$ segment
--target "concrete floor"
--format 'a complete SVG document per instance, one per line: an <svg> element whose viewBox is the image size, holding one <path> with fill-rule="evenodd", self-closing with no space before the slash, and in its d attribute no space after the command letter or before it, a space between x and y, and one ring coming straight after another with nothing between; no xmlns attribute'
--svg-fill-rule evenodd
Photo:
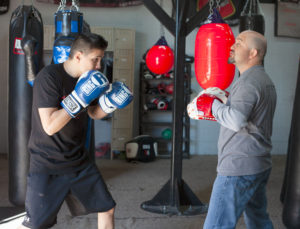
<svg viewBox="0 0 300 229"><path fill-rule="evenodd" d="M170 216L161 214L157 214L142 210L140 207L141 203L152 199L170 178L170 160L166 159L162 159L149 163L128 163L123 160L108 160L102 159L97 161L100 170L107 183L108 187L117 203L115 218L116 229L197 229L202 228L206 214L202 214L193 216ZM214 179L216 174L215 169L217 161L217 156L192 156L191 159L183 159L183 172L182 177L197 197L204 203L208 203ZM286 156L273 156L273 168L267 189L268 201L268 210L275 229L284 229L281 218L282 210L282 205L279 199L281 187L283 179ZM93 214L77 217L72 217L65 203L61 209L58 216L58 222L52 229L96 228L97 222L97 215ZM8 171L7 160L0 156L0 215L14 211L18 214L22 209L13 207L8 200ZM242 217L237 226L237 229L245 228Z"/></svg>

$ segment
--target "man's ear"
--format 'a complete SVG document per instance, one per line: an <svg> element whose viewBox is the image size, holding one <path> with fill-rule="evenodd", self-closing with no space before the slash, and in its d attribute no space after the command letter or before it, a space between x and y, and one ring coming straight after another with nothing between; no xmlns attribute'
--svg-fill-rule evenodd
<svg viewBox="0 0 300 229"><path fill-rule="evenodd" d="M77 62L81 62L80 61L82 57L82 52L78 51L76 53L75 51L74 58Z"/></svg>
<svg viewBox="0 0 300 229"><path fill-rule="evenodd" d="M256 58L258 55L258 50L254 48L253 47L250 51L250 59Z"/></svg>

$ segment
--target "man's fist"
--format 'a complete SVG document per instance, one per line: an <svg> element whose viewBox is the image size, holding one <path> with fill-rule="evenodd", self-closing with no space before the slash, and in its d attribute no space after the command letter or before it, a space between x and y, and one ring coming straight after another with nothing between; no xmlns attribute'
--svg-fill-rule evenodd
<svg viewBox="0 0 300 229"><path fill-rule="evenodd" d="M71 94L70 94L61 102L61 106L67 111L70 116L74 118L81 111L89 105L92 101L96 99L107 90L109 86L109 82L105 76L101 72L94 70L90 70L82 75L78 80L76 85L74 89Z"/></svg>
<svg viewBox="0 0 300 229"><path fill-rule="evenodd" d="M212 87L200 92L198 96L194 98L190 104L188 104L187 108L188 114L190 118L198 120L201 119L207 120L216 121L216 120L212 114L212 105L215 99L218 99L220 102L225 103L227 102L228 92L222 91L221 89L214 87Z"/></svg>
<svg viewBox="0 0 300 229"><path fill-rule="evenodd" d="M131 102L133 98L133 94L132 93L126 85L122 82L115 82L111 84L111 89L109 90L99 98L99 104L102 110L106 113L110 113L114 112L117 108L121 109L125 107Z"/></svg>

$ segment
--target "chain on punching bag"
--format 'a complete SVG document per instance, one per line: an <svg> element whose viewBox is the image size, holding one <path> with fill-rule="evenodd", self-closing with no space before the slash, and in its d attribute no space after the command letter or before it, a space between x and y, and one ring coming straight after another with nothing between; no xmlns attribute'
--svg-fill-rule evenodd
<svg viewBox="0 0 300 229"><path fill-rule="evenodd" d="M258 0L247 0L247 1L242 12L241 11L240 20L239 32L241 32L247 30L251 30L264 34L265 30L265 23L263 14Z"/></svg>
<svg viewBox="0 0 300 229"><path fill-rule="evenodd" d="M27 145L30 133L31 125L32 89L28 82L29 80L33 80L32 76L42 67L43 35L43 25L41 16L37 9L32 6L21 5L13 12L10 20L9 43L9 199L12 204L19 206L24 206L26 190L26 181L29 165L29 154L27 149ZM31 61L30 66L27 64Z"/></svg>

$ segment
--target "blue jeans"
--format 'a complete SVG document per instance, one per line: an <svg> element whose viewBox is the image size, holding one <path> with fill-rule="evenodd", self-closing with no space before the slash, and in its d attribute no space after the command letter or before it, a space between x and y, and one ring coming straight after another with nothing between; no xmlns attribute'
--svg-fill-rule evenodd
<svg viewBox="0 0 300 229"><path fill-rule="evenodd" d="M244 211L244 219L247 229L273 229L272 223L267 212L266 186L271 170L271 169L258 174L242 176L222 176L218 175L214 183L207 215L204 225L204 229L232 229L236 227L236 223Z"/></svg>

